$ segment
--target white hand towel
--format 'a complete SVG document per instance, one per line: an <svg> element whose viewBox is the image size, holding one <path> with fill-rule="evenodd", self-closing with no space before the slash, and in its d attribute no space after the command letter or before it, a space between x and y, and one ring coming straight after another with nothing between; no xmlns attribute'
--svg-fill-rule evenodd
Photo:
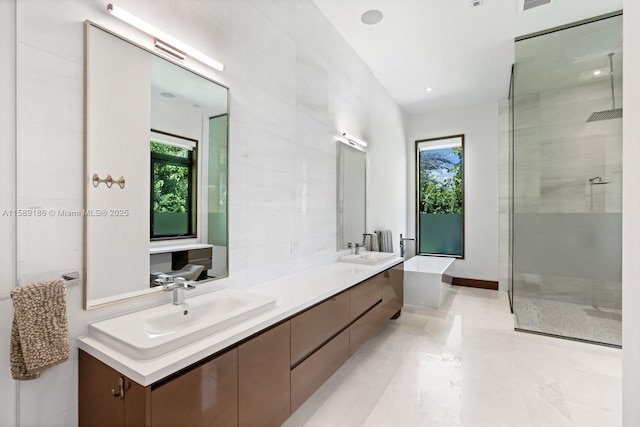
<svg viewBox="0 0 640 427"><path fill-rule="evenodd" d="M387 245L386 252L392 252L394 251L393 247L392 238L392 231L390 230L385 230L386 234L387 232L387 237L386 241Z"/></svg>
<svg viewBox="0 0 640 427"><path fill-rule="evenodd" d="M379 249L378 232L374 232L371 236L371 251L379 252Z"/></svg>

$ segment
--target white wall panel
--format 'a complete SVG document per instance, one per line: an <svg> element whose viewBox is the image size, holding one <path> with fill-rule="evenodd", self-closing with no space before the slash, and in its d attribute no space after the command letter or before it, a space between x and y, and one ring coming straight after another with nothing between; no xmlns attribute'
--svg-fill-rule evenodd
<svg viewBox="0 0 640 427"><path fill-rule="evenodd" d="M409 199L407 215L409 227L415 229L415 140L433 138L461 134L465 134L464 149L464 207L465 259L456 260L452 267L451 276L458 277L494 281L498 281L498 194L499 184L498 175L499 143L498 102L412 116L409 119L409 132L408 153Z"/></svg>

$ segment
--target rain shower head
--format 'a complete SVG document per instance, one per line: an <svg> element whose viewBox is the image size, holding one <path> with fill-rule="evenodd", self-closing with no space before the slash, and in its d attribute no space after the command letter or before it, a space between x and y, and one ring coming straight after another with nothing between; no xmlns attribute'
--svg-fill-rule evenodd
<svg viewBox="0 0 640 427"><path fill-rule="evenodd" d="M623 112L622 108L617 108L615 109L607 110L595 112L588 118L587 123L591 122L623 118Z"/></svg>
<svg viewBox="0 0 640 427"><path fill-rule="evenodd" d="M612 105L612 109L608 110L599 111L592 113L590 117L586 121L587 123L592 122L606 120L616 119L620 119L623 117L623 113L622 108L616 108L615 105L614 84L613 61L613 57L614 53L610 53L608 54L610 65L610 77L611 87Z"/></svg>

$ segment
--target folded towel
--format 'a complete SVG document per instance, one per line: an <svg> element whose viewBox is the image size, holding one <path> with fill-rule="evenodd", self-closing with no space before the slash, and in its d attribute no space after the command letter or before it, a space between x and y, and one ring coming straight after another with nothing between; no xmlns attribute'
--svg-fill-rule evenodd
<svg viewBox="0 0 640 427"><path fill-rule="evenodd" d="M383 231L377 231L376 233L378 234L379 242L379 248L380 252L385 252L385 235Z"/></svg>
<svg viewBox="0 0 640 427"><path fill-rule="evenodd" d="M376 231L378 238L379 242L378 243L380 252L393 252L392 234L391 230L382 230L380 231Z"/></svg>
<svg viewBox="0 0 640 427"><path fill-rule="evenodd" d="M363 246L364 250L368 251L372 251L371 236L370 234L365 234L364 237Z"/></svg>
<svg viewBox="0 0 640 427"><path fill-rule="evenodd" d="M377 232L373 232L371 236L371 251L379 252L379 243L378 234Z"/></svg>
<svg viewBox="0 0 640 427"><path fill-rule="evenodd" d="M67 360L69 356L68 326L66 304L66 289L63 279L41 282L15 288L10 292L14 307L14 317L12 325L10 348L10 366L13 379L18 380L28 380L38 378L42 369L61 363Z"/></svg>
<svg viewBox="0 0 640 427"><path fill-rule="evenodd" d="M392 252L394 251L393 247L392 238L392 234L391 230L386 230L384 231L386 235L385 242L386 243L385 252Z"/></svg>

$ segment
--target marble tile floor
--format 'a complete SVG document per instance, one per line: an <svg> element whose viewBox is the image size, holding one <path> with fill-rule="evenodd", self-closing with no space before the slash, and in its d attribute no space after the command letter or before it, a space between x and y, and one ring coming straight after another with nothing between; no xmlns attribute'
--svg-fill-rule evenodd
<svg viewBox="0 0 640 427"><path fill-rule="evenodd" d="M520 296L516 295L514 301L515 323L516 327L526 330L541 331L546 333L582 339L609 344L622 345L622 313L620 309L612 309L568 302Z"/></svg>
<svg viewBox="0 0 640 427"><path fill-rule="evenodd" d="M612 348L513 331L514 321L509 309L507 293L453 286L442 309L434 309L405 306L400 319L388 322L379 333L368 342L286 421L284 427L305 426L310 427L471 426L476 427L513 426L621 426L621 350Z"/></svg>

